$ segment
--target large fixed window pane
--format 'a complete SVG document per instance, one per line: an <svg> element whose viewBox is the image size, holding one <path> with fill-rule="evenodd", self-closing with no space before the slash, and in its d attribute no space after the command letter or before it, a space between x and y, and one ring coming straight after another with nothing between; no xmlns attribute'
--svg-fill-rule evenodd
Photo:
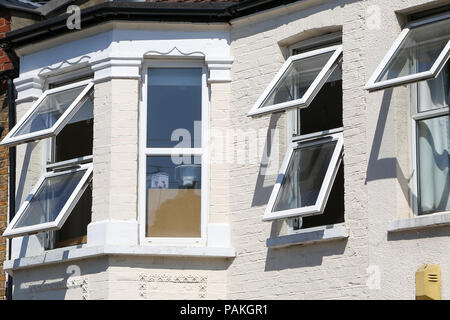
<svg viewBox="0 0 450 320"><path fill-rule="evenodd" d="M201 147L202 81L202 76L203 72L202 68L150 68L148 71L148 85L147 138L147 148L171 148L176 146L180 143L179 138L180 136L184 137L190 134L190 141L183 141L183 148Z"/></svg>
<svg viewBox="0 0 450 320"><path fill-rule="evenodd" d="M450 53L450 15L448 14L438 18L412 23L406 28L402 32L367 84L365 89L372 90L381 89L432 78L436 77L449 57Z"/></svg>
<svg viewBox="0 0 450 320"><path fill-rule="evenodd" d="M201 238L201 157L193 156L176 157L166 156L147 156L147 173L146 177L147 193L146 237L156 237Z"/></svg>
<svg viewBox="0 0 450 320"><path fill-rule="evenodd" d="M418 174L419 214L429 214L429 213L446 211L450 210L450 115L444 115L444 116L417 121L418 141L418 153L417 157L418 161Z"/></svg>
<svg viewBox="0 0 450 320"><path fill-rule="evenodd" d="M305 216L324 213L323 212L340 163L343 143L341 134L330 136L311 141L297 143L293 145L285 158L266 210L263 220L269 220L278 219L296 216Z"/></svg>
<svg viewBox="0 0 450 320"><path fill-rule="evenodd" d="M342 46L334 46L323 49L320 49L309 52L296 55L289 58L263 93L253 107L249 114L251 116L274 112L296 107L307 107L336 67L340 59L342 52Z"/></svg>
<svg viewBox="0 0 450 320"><path fill-rule="evenodd" d="M31 193L23 204L3 235L9 237L57 229L60 229L71 212L87 186L92 174L92 165L83 165L78 168L61 172L52 172L44 174L40 179Z"/></svg>

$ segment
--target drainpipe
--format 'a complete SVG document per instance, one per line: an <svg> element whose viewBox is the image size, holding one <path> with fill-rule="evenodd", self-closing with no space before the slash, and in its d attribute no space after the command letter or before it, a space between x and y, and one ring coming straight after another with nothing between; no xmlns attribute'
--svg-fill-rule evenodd
<svg viewBox="0 0 450 320"><path fill-rule="evenodd" d="M9 173L10 171L9 180L9 222L11 222L16 212L15 207L16 198L15 200L16 178L16 147L14 146L9 148ZM16 96L16 92L14 84L12 78L7 78L7 88L9 127L9 131L13 128L16 123L16 107L15 102ZM7 289L6 296L7 300L12 300L13 277L8 274ZM11 260L12 239L9 239L8 259Z"/></svg>

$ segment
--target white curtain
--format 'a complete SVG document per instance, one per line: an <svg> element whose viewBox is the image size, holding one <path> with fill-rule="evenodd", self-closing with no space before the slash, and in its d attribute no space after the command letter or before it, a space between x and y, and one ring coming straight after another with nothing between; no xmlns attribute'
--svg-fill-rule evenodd
<svg viewBox="0 0 450 320"><path fill-rule="evenodd" d="M445 211L450 210L450 177L449 173L450 163L450 116L448 115L417 121L418 139L418 163L419 185L419 209L422 214ZM449 75L448 68L444 68L439 77L433 80L419 83L419 88L418 111L422 112L434 109L443 108L448 108L449 94Z"/></svg>

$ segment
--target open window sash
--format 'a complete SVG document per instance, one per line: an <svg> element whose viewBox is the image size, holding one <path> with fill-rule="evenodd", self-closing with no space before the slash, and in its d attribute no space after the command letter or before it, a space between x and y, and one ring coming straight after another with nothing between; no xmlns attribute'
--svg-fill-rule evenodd
<svg viewBox="0 0 450 320"><path fill-rule="evenodd" d="M247 116L256 116L294 108L301 108L309 106L311 102L340 62L342 59L342 46L338 45L307 52L299 54L289 57L267 87L249 112Z"/></svg>
<svg viewBox="0 0 450 320"><path fill-rule="evenodd" d="M342 133L334 134L312 138L305 137L305 139L298 142L292 143L285 157L265 211L263 220L268 221L293 217L302 217L322 214L324 210L342 159L343 143L343 138Z"/></svg>
<svg viewBox="0 0 450 320"><path fill-rule="evenodd" d="M374 91L430 79L437 77L448 60L450 56L450 13L433 17L411 23L404 28L365 86L365 90Z"/></svg>
<svg viewBox="0 0 450 320"><path fill-rule="evenodd" d="M46 90L41 96L6 136L0 144L4 146L12 146L28 142L56 136L71 119L89 98L88 94L94 85L92 80L87 80L52 89Z"/></svg>
<svg viewBox="0 0 450 320"><path fill-rule="evenodd" d="M56 171L47 172L42 175L6 229L2 236L10 238L42 232L61 229L68 217L88 186L92 178L93 167L91 163Z"/></svg>

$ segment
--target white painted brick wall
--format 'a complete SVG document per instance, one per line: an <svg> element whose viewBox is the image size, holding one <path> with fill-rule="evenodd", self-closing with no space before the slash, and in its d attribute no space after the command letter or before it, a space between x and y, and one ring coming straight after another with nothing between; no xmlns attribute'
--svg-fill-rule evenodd
<svg viewBox="0 0 450 320"><path fill-rule="evenodd" d="M94 132L94 162L93 193L93 222L107 219L137 220L137 199L138 123L138 92L139 80L115 79L108 82L100 83L95 85Z"/></svg>

